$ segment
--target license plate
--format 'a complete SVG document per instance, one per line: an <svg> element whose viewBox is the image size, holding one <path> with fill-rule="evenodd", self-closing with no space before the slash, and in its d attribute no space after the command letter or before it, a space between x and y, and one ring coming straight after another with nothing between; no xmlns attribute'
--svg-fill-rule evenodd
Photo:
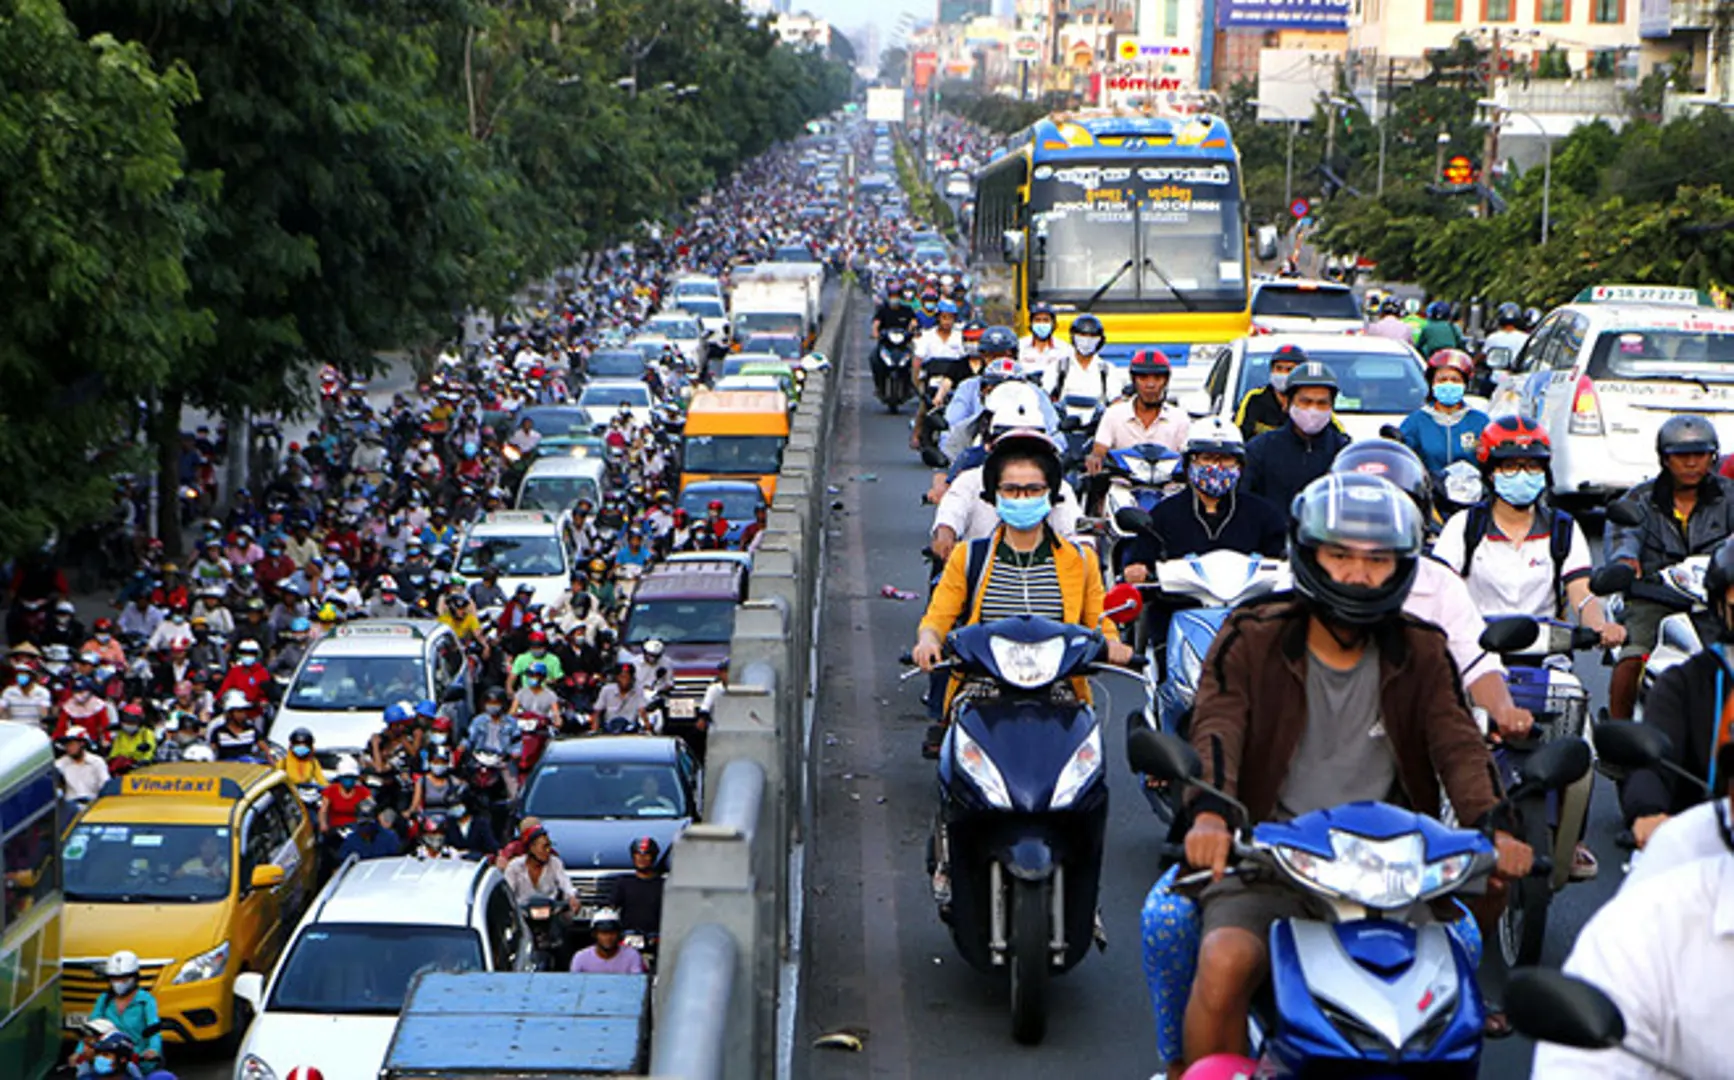
<svg viewBox="0 0 1734 1080"><path fill-rule="evenodd" d="M577 919L581 921L588 921L593 919L597 908L586 905L579 908L577 914Z"/></svg>
<svg viewBox="0 0 1734 1080"><path fill-rule="evenodd" d="M677 698L669 701L669 713L673 718L688 719L692 718L696 715L697 707L697 702L689 698Z"/></svg>
<svg viewBox="0 0 1734 1080"><path fill-rule="evenodd" d="M64 1013L62 1019L63 1028L71 1029L76 1029L85 1025L88 1021L89 1017L87 1013Z"/></svg>

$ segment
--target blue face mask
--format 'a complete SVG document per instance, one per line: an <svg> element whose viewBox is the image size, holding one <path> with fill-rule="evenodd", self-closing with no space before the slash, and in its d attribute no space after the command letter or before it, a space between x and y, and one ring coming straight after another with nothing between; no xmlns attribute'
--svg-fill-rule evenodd
<svg viewBox="0 0 1734 1080"><path fill-rule="evenodd" d="M1021 530L1033 529L1046 519L1050 510L1050 505L1046 496L1036 496L1020 498L1007 497L1002 495L996 499L996 509L999 517L1008 527Z"/></svg>
<svg viewBox="0 0 1734 1080"><path fill-rule="evenodd" d="M1516 507L1526 507L1534 503L1547 487L1545 474L1525 473L1513 475L1495 474L1493 478L1494 490L1499 498Z"/></svg>
<svg viewBox="0 0 1734 1080"><path fill-rule="evenodd" d="M1241 470L1239 465L1201 464L1189 465L1188 477L1193 486L1206 496L1213 498L1221 498L1234 489L1240 480Z"/></svg>
<svg viewBox="0 0 1734 1080"><path fill-rule="evenodd" d="M116 1073L116 1060L112 1057L95 1057L92 1062L93 1071L99 1075L112 1075Z"/></svg>
<svg viewBox="0 0 1734 1080"><path fill-rule="evenodd" d="M307 758L311 753L311 747L304 745L296 745L291 748L292 754L298 758Z"/></svg>
<svg viewBox="0 0 1734 1080"><path fill-rule="evenodd" d="M1433 397L1439 404L1449 407L1454 407L1462 403L1465 397L1466 387L1460 383L1445 382L1435 384L1432 391Z"/></svg>

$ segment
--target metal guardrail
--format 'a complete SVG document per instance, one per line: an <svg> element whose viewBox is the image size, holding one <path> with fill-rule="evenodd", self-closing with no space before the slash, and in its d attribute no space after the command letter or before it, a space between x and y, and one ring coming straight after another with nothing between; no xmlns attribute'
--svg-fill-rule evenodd
<svg viewBox="0 0 1734 1080"><path fill-rule="evenodd" d="M808 703L816 676L813 645L819 604L829 439L841 394L841 346L859 291L843 284L837 288L815 349L831 359L831 370L809 374L796 410L766 528L754 556L749 599L739 607L730 652L731 683L715 705L706 753L707 791L703 818L675 842L665 891L651 1076L686 1080L762 1080L777 1073L779 1012L794 1007L778 992L785 973L799 962L799 872L807 782Z"/></svg>

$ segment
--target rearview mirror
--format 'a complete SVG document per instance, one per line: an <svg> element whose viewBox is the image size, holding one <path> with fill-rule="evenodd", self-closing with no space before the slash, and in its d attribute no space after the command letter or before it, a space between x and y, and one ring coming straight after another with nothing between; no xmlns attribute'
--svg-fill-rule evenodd
<svg viewBox="0 0 1734 1080"><path fill-rule="evenodd" d="M1590 579L1589 586L1591 592L1598 596L1609 596L1626 593L1636 581L1636 571L1624 562L1613 562L1605 565L1594 572Z"/></svg>
<svg viewBox="0 0 1734 1080"><path fill-rule="evenodd" d="M1082 417L1075 414L1069 414L1060 419L1059 430L1065 433L1074 433L1082 429L1084 421Z"/></svg>
<svg viewBox="0 0 1734 1080"><path fill-rule="evenodd" d="M1122 532L1129 533L1147 532L1153 528L1153 520L1148 512L1137 506L1125 506L1116 511L1114 517L1115 524Z"/></svg>
<svg viewBox="0 0 1734 1080"><path fill-rule="evenodd" d="M1559 790L1581 779L1591 769L1592 757L1588 744L1576 738L1551 742L1527 757L1519 768L1520 785L1550 790Z"/></svg>
<svg viewBox="0 0 1734 1080"><path fill-rule="evenodd" d="M920 454L922 462L931 468L938 469L948 468L950 463L946 456L936 448L930 447L924 447Z"/></svg>
<svg viewBox="0 0 1734 1080"><path fill-rule="evenodd" d="M1606 721L1593 726L1592 733L1598 757L1605 763L1627 771L1653 767L1674 757L1672 743L1667 733L1652 725L1629 721Z"/></svg>
<svg viewBox="0 0 1734 1080"><path fill-rule="evenodd" d="M1539 637L1539 626L1533 618L1519 616L1498 619L1490 622L1479 638L1480 647L1490 653L1505 654L1522 652L1532 647Z"/></svg>
<svg viewBox="0 0 1734 1080"><path fill-rule="evenodd" d="M1497 347L1487 350L1485 357L1485 361L1489 369L1495 371L1502 371L1509 370L1512 364L1512 353L1510 349L1505 347Z"/></svg>
<svg viewBox="0 0 1734 1080"><path fill-rule="evenodd" d="M1584 1049L1609 1049L1620 1045L1627 1033L1623 1017L1618 1008L1602 991L1590 984L1556 970L1532 967L1511 971L1505 997L1508 1017L1517 1031L1536 1040Z"/></svg>
<svg viewBox="0 0 1734 1080"><path fill-rule="evenodd" d="M264 864L252 868L249 884L251 889L270 889L280 884L285 880L286 874L284 868L274 864Z"/></svg>
<svg viewBox="0 0 1734 1080"><path fill-rule="evenodd" d="M1202 774L1202 765L1197 753L1189 744L1175 736L1141 727L1130 735L1128 741L1128 759L1134 769L1158 780L1181 784Z"/></svg>
<svg viewBox="0 0 1734 1080"><path fill-rule="evenodd" d="M243 972L236 975L234 982L234 994L251 1006L255 1013L262 1010L264 983L264 976L257 972Z"/></svg>
<svg viewBox="0 0 1734 1080"><path fill-rule="evenodd" d="M1121 583L1108 590L1104 596L1103 603L1104 613L1115 622L1121 625L1130 624L1138 618L1143 608L1143 603L1140 591L1135 585Z"/></svg>
<svg viewBox="0 0 1734 1080"><path fill-rule="evenodd" d="M1609 522L1624 527L1637 527L1643 524L1643 514L1635 505L1625 500L1619 500L1610 503L1607 508L1607 517Z"/></svg>
<svg viewBox="0 0 1734 1080"><path fill-rule="evenodd" d="M1002 236L1002 253L1005 263L1023 263L1025 252L1025 236L1020 230L1006 230Z"/></svg>

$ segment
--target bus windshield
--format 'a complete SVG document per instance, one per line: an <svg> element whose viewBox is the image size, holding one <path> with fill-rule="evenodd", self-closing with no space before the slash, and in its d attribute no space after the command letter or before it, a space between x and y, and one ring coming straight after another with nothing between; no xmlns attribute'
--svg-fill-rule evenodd
<svg viewBox="0 0 1734 1080"><path fill-rule="evenodd" d="M1133 165L1120 163L1039 165L1034 170L1030 194L1032 299L1100 310L1244 311L1247 300L1244 222L1236 169L1226 163L1168 161Z"/></svg>

